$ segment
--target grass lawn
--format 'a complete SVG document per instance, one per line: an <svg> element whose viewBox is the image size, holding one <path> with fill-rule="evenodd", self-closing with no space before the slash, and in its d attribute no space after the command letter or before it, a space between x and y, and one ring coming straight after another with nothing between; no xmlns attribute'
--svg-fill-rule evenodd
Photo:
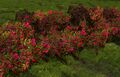
<svg viewBox="0 0 120 77"><path fill-rule="evenodd" d="M67 61L67 64L64 64L59 61L55 59L51 59L48 63L43 61L40 61L40 64L33 65L28 72L24 73L21 74L20 77L120 77L120 46L116 45L112 43L108 43L110 44L106 44L106 47L102 49L98 50L101 52L97 55L95 55L94 51L90 49L85 49L80 53L77 55L79 56L84 60L87 62L84 64L83 64L79 61L74 59L72 56L68 56L64 57ZM98 5L104 7L116 7L120 9L120 1L118 0L114 1L110 0L89 0L0 0L0 23L2 23L9 20L14 20L15 14L15 12L21 9L28 9L29 11L40 10L44 11L51 10L61 10L65 12L67 11L68 6L72 4L76 4L81 3L89 7L97 6Z"/></svg>
<svg viewBox="0 0 120 77"><path fill-rule="evenodd" d="M22 73L20 77L119 77L120 75L120 55L119 57L120 53L120 46L118 46L112 43L108 43L110 44L106 44L105 48L98 50L101 52L97 55L95 54L93 50L89 49L85 49L79 54L77 55L80 57L86 62L85 64L81 63L81 61L76 60L71 56L67 56L63 58L67 61L67 64L64 64L57 60L53 59L51 59L48 63L46 62L40 61L40 64L33 65L30 70L26 73Z"/></svg>

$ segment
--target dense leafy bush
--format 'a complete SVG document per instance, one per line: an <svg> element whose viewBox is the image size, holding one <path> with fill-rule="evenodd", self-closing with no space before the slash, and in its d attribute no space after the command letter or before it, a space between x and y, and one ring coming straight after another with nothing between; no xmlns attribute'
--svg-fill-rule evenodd
<svg viewBox="0 0 120 77"><path fill-rule="evenodd" d="M31 17L33 17L33 13L28 11L29 10L23 9L25 10L20 10L16 12L15 20L23 22L28 22L32 23L33 22L33 18Z"/></svg>
<svg viewBox="0 0 120 77"><path fill-rule="evenodd" d="M30 66L34 63L39 62L40 59L44 60L48 60L49 57L56 57L60 59L65 55L72 54L73 56L76 51L80 51L85 48L87 47L96 49L96 54L98 54L97 50L100 48L105 46L105 43L111 39L111 37L117 37L117 39L120 35L119 17L114 18L110 17L110 15L106 16L105 9L99 7L89 8L86 9L85 7L80 5L81 6L75 6L74 8L70 7L69 11L68 11L71 16L71 17L62 13L63 12L53 11L51 10L46 13L39 11L34 12L34 14L30 13L27 11L19 12L16 19L22 22L11 23L13 22L6 23L4 26L0 27L0 71L1 69L0 76L2 77L8 74L8 73L15 74L20 74L18 73L27 71ZM113 21L116 20L117 22Z"/></svg>
<svg viewBox="0 0 120 77"><path fill-rule="evenodd" d="M72 24L77 25L79 25L80 21L80 20L84 20L85 19L89 20L89 13L87 8L82 5L71 5L68 10L68 14L70 14L71 18L71 20Z"/></svg>
<svg viewBox="0 0 120 77"><path fill-rule="evenodd" d="M30 61L33 60L32 47L35 46L34 39L34 31L30 25L25 23L14 23L16 24L11 23L7 23L7 24L3 26L5 27L1 29L2 31L0 38L1 42L0 40L0 67L1 71L0 75L1 77L5 74L10 72L11 71L15 73L16 74L20 72L26 71L30 65Z"/></svg>
<svg viewBox="0 0 120 77"><path fill-rule="evenodd" d="M79 26L80 23L81 26L80 27L83 25L87 25L89 30L92 26L93 29L97 29L96 30L92 30L92 31L96 31L98 28L100 31L100 27L102 31L104 29L108 29L110 30L109 37L110 37L109 40L115 42L116 42L115 39L119 41L120 35L120 11L118 9L114 8L102 8L98 7L90 8L86 8L82 5L72 5L74 6L70 6L68 10L68 12L71 17L71 19L70 19L72 24Z"/></svg>
<svg viewBox="0 0 120 77"><path fill-rule="evenodd" d="M61 12L55 11L50 10L50 12L49 10L47 14L46 14L39 11L35 12L34 15L34 20L35 18L34 22L35 21L34 25L35 23L34 27L35 31L40 32L45 32L45 33L52 29L52 28L56 28L56 30L63 30L69 23L69 16L65 15Z"/></svg>
<svg viewBox="0 0 120 77"><path fill-rule="evenodd" d="M120 11L118 9L114 8L105 8L103 12L104 17L109 24L110 22L111 30L111 38L110 38L112 42L116 42L115 43L120 45Z"/></svg>

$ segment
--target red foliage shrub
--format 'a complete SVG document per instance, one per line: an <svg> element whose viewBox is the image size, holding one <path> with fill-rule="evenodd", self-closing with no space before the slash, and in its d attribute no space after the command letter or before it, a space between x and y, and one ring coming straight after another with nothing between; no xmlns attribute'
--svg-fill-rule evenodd
<svg viewBox="0 0 120 77"><path fill-rule="evenodd" d="M89 12L87 8L82 5L71 5L68 9L68 13L71 17L71 23L75 25L79 25L80 21L85 19L89 20Z"/></svg>
<svg viewBox="0 0 120 77"><path fill-rule="evenodd" d="M20 10L16 12L15 20L23 22L27 22L32 23L33 21L31 20L33 20L32 16L33 18L33 13L28 11L29 10L25 10L24 8L24 10Z"/></svg>
<svg viewBox="0 0 120 77"><path fill-rule="evenodd" d="M21 22L12 23L10 22L1 27L0 28L0 76L2 77L4 76L11 71L12 71L13 74L17 74L17 76L20 72L24 72L28 70L30 66L34 63L39 62L40 59L45 60L50 57L56 57L61 59L64 56L69 54L73 54L77 51L79 51L79 52L86 47L93 48L97 49L105 46L105 43L109 41L110 39L114 37L118 39L119 41L120 35L120 22L119 18L120 18L118 15L120 12L116 11L110 10L111 13L107 15L106 12L108 10L98 7L87 9L83 6L79 5L81 6L77 6L69 8L69 11L68 11L71 16L71 19L68 15L66 15L61 12L54 11L50 10L47 14L39 11L34 13L30 20L25 18L26 12L20 13L21 17L20 20L24 20ZM31 20L36 22L31 26ZM111 17L112 14L116 17ZM71 23L70 18L72 21ZM18 18L19 19L19 15Z"/></svg>
<svg viewBox="0 0 120 77"><path fill-rule="evenodd" d="M103 11L103 15L108 22L113 22L114 20L115 19L120 18L120 11L118 9L114 8L105 8Z"/></svg>
<svg viewBox="0 0 120 77"><path fill-rule="evenodd" d="M36 32L45 32L45 33L49 31L50 29L55 28L57 29L55 30L63 30L66 26L67 25L69 24L69 16L64 15L62 12L54 11L50 10L50 12L49 10L47 14L45 14L41 12L36 12L34 15L35 20L36 18L34 28Z"/></svg>
<svg viewBox="0 0 120 77"><path fill-rule="evenodd" d="M34 47L36 45L35 43L35 39L33 39L34 37L34 31L30 25L28 26L30 27L26 27L25 24L19 23L8 23L0 30L2 30L0 38L1 42L0 40L0 52L1 56L0 54L1 69L3 70L2 73L3 75L7 73L11 70L12 72L17 74L18 73L24 71L25 71L29 68L30 62L30 61L32 58L32 50L31 46L32 48L34 43ZM24 55L23 53L24 51Z"/></svg>

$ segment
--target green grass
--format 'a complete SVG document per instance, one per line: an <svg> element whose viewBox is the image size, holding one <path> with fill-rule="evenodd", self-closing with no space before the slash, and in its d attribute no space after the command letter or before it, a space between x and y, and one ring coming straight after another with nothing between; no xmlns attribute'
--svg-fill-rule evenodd
<svg viewBox="0 0 120 77"><path fill-rule="evenodd" d="M0 22L4 22L8 20L13 20L15 16L15 12L18 10L23 9L27 9L31 11L38 10L46 11L51 9L52 10L61 10L65 12L67 11L69 5L74 4L82 3L83 4L89 7L97 6L98 5L104 7L115 7L120 8L120 1L113 1L105 0L107 1L103 0L0 0Z"/></svg>
<svg viewBox="0 0 120 77"><path fill-rule="evenodd" d="M75 59L71 56L65 56L64 58L67 62L67 64L62 63L59 61L55 59L52 59L48 62L40 61L40 64L33 65L27 73L22 73L20 77L119 77L120 75L120 46L118 46L112 43L108 43L110 44L106 44L105 48L103 48L99 50L101 52L97 55L95 55L94 50L90 49L85 49L80 53L77 55L81 58L86 62L85 64L81 63L82 62Z"/></svg>
<svg viewBox="0 0 120 77"><path fill-rule="evenodd" d="M92 70L104 73L109 77L119 77L120 75L120 61L119 63L120 57L120 46L118 46L112 43L106 44L106 47L103 49L98 50L101 52L97 55L95 55L93 51L92 52L90 48L90 51L88 51L89 49L84 50L81 56L81 57L87 61L88 61L87 65L84 66L86 66Z"/></svg>

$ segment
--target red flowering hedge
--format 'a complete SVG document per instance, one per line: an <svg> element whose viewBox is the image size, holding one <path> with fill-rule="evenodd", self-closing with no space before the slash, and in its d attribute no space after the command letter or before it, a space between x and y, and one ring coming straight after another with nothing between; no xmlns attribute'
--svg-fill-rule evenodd
<svg viewBox="0 0 120 77"><path fill-rule="evenodd" d="M79 5L81 6L74 6L70 7L69 11L69 15L67 15L61 12L57 11L53 11L51 10L46 13L39 11L37 11L33 13L29 13L28 11L18 12L16 16L16 19L21 22L9 22L4 25L0 27L0 77L3 77L8 74L13 74L18 75L19 73L27 71L32 64L38 62L39 62L40 59L45 60L50 57L57 57L61 59L63 55L73 54L76 52L81 51L83 48L88 47L97 49L101 47L104 47L106 42L110 41L112 37L115 37L120 38L120 13L118 10L114 9L105 9L98 7L91 8L87 8L83 6ZM111 14L107 14L107 12L109 13Z"/></svg>

